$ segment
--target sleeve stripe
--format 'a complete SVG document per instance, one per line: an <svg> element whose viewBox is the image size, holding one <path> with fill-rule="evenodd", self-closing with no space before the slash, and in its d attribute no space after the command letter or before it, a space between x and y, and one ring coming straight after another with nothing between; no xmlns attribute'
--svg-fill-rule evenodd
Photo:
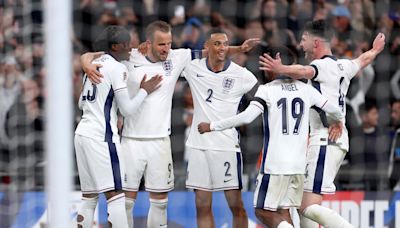
<svg viewBox="0 0 400 228"><path fill-rule="evenodd" d="M255 106L259 109L260 109L260 111L264 112L264 110L262 106L261 108L261 104L257 102L253 102L249 104Z"/></svg>
<svg viewBox="0 0 400 228"><path fill-rule="evenodd" d="M313 64L309 65L314 68L315 72L315 73L312 79L313 80L317 77L319 72L317 67Z"/></svg>
<svg viewBox="0 0 400 228"><path fill-rule="evenodd" d="M265 101L259 97L256 97L251 101L255 101L259 103L263 106L264 110L267 110L267 105Z"/></svg>
<svg viewBox="0 0 400 228"><path fill-rule="evenodd" d="M325 106L328 101L329 100L326 100L321 107L322 108Z"/></svg>
<svg viewBox="0 0 400 228"><path fill-rule="evenodd" d="M128 88L126 87L120 87L122 88L115 89L114 92L118 92L118 91Z"/></svg>

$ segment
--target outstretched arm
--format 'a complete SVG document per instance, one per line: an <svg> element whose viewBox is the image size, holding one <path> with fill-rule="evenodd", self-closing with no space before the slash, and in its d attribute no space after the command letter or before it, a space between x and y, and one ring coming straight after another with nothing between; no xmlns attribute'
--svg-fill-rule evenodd
<svg viewBox="0 0 400 228"><path fill-rule="evenodd" d="M259 69L267 72L271 72L277 75L283 75L288 76L294 79L303 79L301 78L311 79L314 77L315 73L314 67L306 65L307 66L305 66L297 64L295 65L283 65L281 61L280 54L278 52L275 58L272 57L268 54L264 53L263 56L259 56L260 62L259 60L260 65Z"/></svg>
<svg viewBox="0 0 400 228"><path fill-rule="evenodd" d="M385 36L383 33L379 33L376 37L373 43L373 47L368 51L365 52L357 58L353 60L358 63L360 67L360 69L363 69L364 68L372 62L380 52L384 49L385 43Z"/></svg>
<svg viewBox="0 0 400 228"><path fill-rule="evenodd" d="M238 46L229 46L228 56L231 56L240 53L244 53L249 51L261 42L259 38L251 38L246 40L245 40L242 45ZM208 54L207 50L206 49L202 49L202 56L207 56Z"/></svg>
<svg viewBox="0 0 400 228"><path fill-rule="evenodd" d="M251 123L252 121L262 113L262 111L258 106L251 103L246 109L246 110L234 116L221 120L209 123L207 123L203 122L198 125L198 129L201 134L212 131L221 131L226 129Z"/></svg>

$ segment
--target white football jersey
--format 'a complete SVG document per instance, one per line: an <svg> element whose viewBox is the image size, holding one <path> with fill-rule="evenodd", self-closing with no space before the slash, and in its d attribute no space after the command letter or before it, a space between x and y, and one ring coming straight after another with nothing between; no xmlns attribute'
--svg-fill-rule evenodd
<svg viewBox="0 0 400 228"><path fill-rule="evenodd" d="M207 63L207 58L193 60L184 70L184 75L188 82L193 96L194 110L192 125L186 144L186 146L199 149L207 149L212 150L236 152L240 151L239 140L239 135L235 128L232 128L217 132L216 131L201 135L197 129L197 125L201 122L209 122L218 120L233 116L237 114L239 104L243 95L252 89L257 82L256 77L248 70L230 61L227 61L222 71L215 73L208 68Z"/></svg>
<svg viewBox="0 0 400 228"><path fill-rule="evenodd" d="M251 103L257 105L263 112L264 134L264 144L261 171L268 174L305 174L306 155L309 131L309 122L310 108L314 105L320 108L327 103L328 99L324 97L316 90L309 85L299 81L290 79L278 79L264 85L259 86L254 99Z"/></svg>
<svg viewBox="0 0 400 228"><path fill-rule="evenodd" d="M76 134L103 141L111 142L118 142L119 138L117 126L117 110L118 108L113 94L126 89L126 83L128 76L128 72L126 67L111 56L107 54L105 54L93 61L93 64L100 64L103 66L99 70L104 77L101 83L97 84L92 84L85 74L82 93L80 98L81 106L83 113L82 118L79 123L75 132Z"/></svg>
<svg viewBox="0 0 400 228"><path fill-rule="evenodd" d="M162 62L152 62L146 57L139 53L137 49L132 49L132 50L129 62L123 62L128 66L129 72L128 87L128 91L131 98L139 91L141 81L146 73L148 79L157 74L163 75L163 79L161 83L161 87L146 97L141 106L135 114L124 119L124 124L122 136L134 138L158 138L165 137L171 134L171 118L172 98L176 83L185 66L189 64L192 58L192 51L189 49L182 49L170 50L167 60Z"/></svg>
<svg viewBox="0 0 400 228"><path fill-rule="evenodd" d="M337 104L340 109L341 109L344 116L346 115L346 109L345 98L350 84L350 80L356 75L360 68L360 66L354 61L346 59L336 59L331 56L324 56L323 58L312 61L310 65L314 67L315 71L315 75L313 79L308 82L315 88L333 104ZM328 145L328 130L327 126L332 122L331 118L323 112L318 113L321 110L312 110L310 116L310 126L311 130L310 135L310 145ZM348 133L346 127L344 127L342 135L337 141L336 144L341 148L348 151L349 146ZM345 126L344 121L343 124Z"/></svg>

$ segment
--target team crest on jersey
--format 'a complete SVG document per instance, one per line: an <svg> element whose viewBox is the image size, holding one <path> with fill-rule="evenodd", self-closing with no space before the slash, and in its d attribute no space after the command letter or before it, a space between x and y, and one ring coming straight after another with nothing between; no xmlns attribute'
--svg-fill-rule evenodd
<svg viewBox="0 0 400 228"><path fill-rule="evenodd" d="M232 89L234 85L235 79L231 78L229 78L225 77L223 80L222 85L224 90L228 90Z"/></svg>
<svg viewBox="0 0 400 228"><path fill-rule="evenodd" d="M171 60L167 60L163 62L162 61L162 66L164 70L165 71L167 76L169 76L173 68L173 65Z"/></svg>

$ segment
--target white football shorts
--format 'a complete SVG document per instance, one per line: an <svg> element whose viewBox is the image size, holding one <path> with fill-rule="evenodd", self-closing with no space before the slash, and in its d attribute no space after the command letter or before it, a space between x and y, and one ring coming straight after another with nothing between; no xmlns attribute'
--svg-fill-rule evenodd
<svg viewBox="0 0 400 228"><path fill-rule="evenodd" d="M146 191L153 192L167 192L173 190L174 186L174 174L171 150L171 145L169 136L162 138L143 139L122 137L121 145L123 152L122 156L127 167L126 172L126 186L123 190L132 191L138 191L142 177L144 177Z"/></svg>
<svg viewBox="0 0 400 228"><path fill-rule="evenodd" d="M192 189L197 189L207 191L218 191L236 189L242 190L242 154L239 152L228 152L222 151L204 150L192 148L188 148L188 161L187 174L186 187Z"/></svg>
<svg viewBox="0 0 400 228"><path fill-rule="evenodd" d="M75 141L74 139L76 154L77 164L81 187L82 193L85 194L100 193L115 190L122 190L124 183L125 168L121 158L120 144L118 143L106 142L79 135L75 135Z"/></svg>
<svg viewBox="0 0 400 228"><path fill-rule="evenodd" d="M335 194L336 188L334 180L347 152L335 145L314 145L308 147L306 165L306 171L304 187L304 191L309 192L320 194Z"/></svg>
<svg viewBox="0 0 400 228"><path fill-rule="evenodd" d="M301 204L303 194L304 174L287 175L283 175L265 174L260 173L257 177L256 190L255 189L253 204L254 208L267 210L270 211L276 211L279 209L299 208Z"/></svg>

